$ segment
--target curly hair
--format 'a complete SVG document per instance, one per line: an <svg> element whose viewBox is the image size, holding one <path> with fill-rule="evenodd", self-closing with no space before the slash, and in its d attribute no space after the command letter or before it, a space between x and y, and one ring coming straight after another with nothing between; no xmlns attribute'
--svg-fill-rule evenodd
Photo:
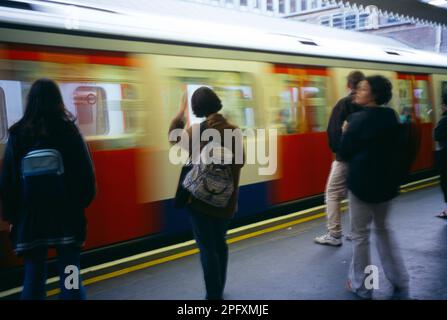
<svg viewBox="0 0 447 320"><path fill-rule="evenodd" d="M379 75L369 76L364 79L368 82L371 89L371 92L377 105L382 105L386 104L391 100L392 96L392 84L386 77Z"/></svg>

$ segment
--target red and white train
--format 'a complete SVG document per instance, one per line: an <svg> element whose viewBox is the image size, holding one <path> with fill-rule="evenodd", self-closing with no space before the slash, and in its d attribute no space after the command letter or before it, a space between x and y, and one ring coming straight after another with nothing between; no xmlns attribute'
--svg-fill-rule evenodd
<svg viewBox="0 0 447 320"><path fill-rule="evenodd" d="M173 199L181 166L169 163L167 133L170 121L178 109L182 93L199 85L209 85L217 91L223 102L223 113L241 128L275 128L279 129L278 172L271 176L258 175L258 164L247 165L242 169L239 210L234 224L263 218L273 211L284 214L311 199L321 200L332 157L325 132L332 106L346 94L346 76L352 69L362 70L366 75L381 74L393 81L394 93L391 105L401 115L411 110L422 130L422 146L413 169L415 173L429 173L433 165L433 149L432 130L440 114L440 98L442 90L447 90L447 56L415 50L391 39L223 9L175 1L147 1L142 8L132 8L132 2L110 1L77 1L77 7L65 2L28 1L2 1L0 9L0 156L7 139L7 129L23 115L24 100L32 82L41 77L55 78L61 88L66 106L77 117L79 126L91 148L97 176L98 195L87 211L88 235L84 257L86 266L101 261L164 244L189 230L187 215L173 208ZM7 226L3 224L0 233L0 291L12 285L10 275L20 269L21 261L13 255L8 238Z"/></svg>

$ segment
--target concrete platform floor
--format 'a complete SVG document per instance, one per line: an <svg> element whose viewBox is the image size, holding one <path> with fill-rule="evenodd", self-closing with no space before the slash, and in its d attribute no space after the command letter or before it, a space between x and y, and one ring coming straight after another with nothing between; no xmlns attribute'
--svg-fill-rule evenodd
<svg viewBox="0 0 447 320"><path fill-rule="evenodd" d="M344 289L352 250L350 242L345 240L342 247L331 247L314 244L313 238L325 232L325 218L315 220L238 242L230 245L228 277L224 298L228 300L258 300L334 299L339 300L356 298ZM403 194L395 199L389 221L395 233L410 275L411 297L417 299L447 299L447 221L434 217L437 213L443 210L443 199L438 186ZM205 294L198 254L189 256L93 284L86 287L89 299L123 299L188 300L203 299ZM380 267L379 289L374 292L374 299L386 299L390 294L391 287L383 275L373 236L372 241L372 263ZM343 215L343 226L348 227L348 214Z"/></svg>

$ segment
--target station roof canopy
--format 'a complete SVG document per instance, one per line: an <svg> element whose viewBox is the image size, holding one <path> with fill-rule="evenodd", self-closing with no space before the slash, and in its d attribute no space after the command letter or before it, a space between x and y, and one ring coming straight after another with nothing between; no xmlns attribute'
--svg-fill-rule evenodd
<svg viewBox="0 0 447 320"><path fill-rule="evenodd" d="M391 14L397 17L408 19L413 21L416 23L421 23L441 25L447 28L447 1L439 0L395 0L391 1L387 0L350 0L343 3L365 7L370 6L375 6L383 13Z"/></svg>

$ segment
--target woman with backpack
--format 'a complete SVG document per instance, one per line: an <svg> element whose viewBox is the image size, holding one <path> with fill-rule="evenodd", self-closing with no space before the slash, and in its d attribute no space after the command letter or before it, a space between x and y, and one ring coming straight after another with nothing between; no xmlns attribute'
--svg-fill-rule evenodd
<svg viewBox="0 0 447 320"><path fill-rule="evenodd" d="M9 136L5 152L2 174L0 178L0 190L3 203L3 216L11 225L11 237L15 252L24 259L24 282L21 299L44 299L46 294L45 287L47 273L46 266L47 250L51 247L57 249L60 281L60 299L86 299L85 291L80 278L80 256L81 248L86 238L86 218L83 211L94 199L96 186L93 166L88 148L75 124L75 119L65 108L60 90L54 81L47 79L40 79L33 83L29 92L23 117L9 129Z"/></svg>
<svg viewBox="0 0 447 320"><path fill-rule="evenodd" d="M194 237L199 248L206 289L206 300L222 300L226 280L228 256L228 248L225 237L231 220L237 209L237 203L240 171L243 165L243 153L242 136L237 127L229 123L219 112L222 107L221 101L214 91L206 87L201 87L194 92L191 98L191 105L194 115L199 118L207 118L200 124L195 124L183 130L184 134L179 144L188 151L193 160L199 158L207 143L201 141L201 136L208 131L220 138L220 143L213 141L227 150L233 155L229 167L230 185L226 190L231 189L226 199L223 191L222 196L213 193L202 183L208 181L208 187L222 186L225 182L224 175L219 175L220 166L208 167L202 164L195 164L183 182L190 192L187 197L186 206L190 216ZM170 134L174 129L183 129L185 124L184 117L187 106L186 94L184 96L181 110L173 120L169 130ZM224 133L225 129L236 135L225 141ZM242 159L237 162L238 155L242 155ZM196 149L200 153L194 154ZM226 167L222 167L223 172Z"/></svg>
<svg viewBox="0 0 447 320"><path fill-rule="evenodd" d="M370 253L370 231L372 222L374 222L378 251L386 278L390 281L394 289L393 298L400 298L404 299L409 297L409 277L401 256L387 222L392 199L398 195L400 183L402 182L402 171L397 167L403 165L397 160L401 151L401 126L396 113L393 109L385 106L392 98L392 83L383 76L369 76L358 84L354 101L361 106L365 107L363 111L353 114L344 127L339 151L342 157L348 161L349 167L347 182L349 191L349 206L351 217L351 228L353 247L353 253L347 285L348 290L362 298L371 299L373 286L368 286L372 283L365 283L369 274L368 268L371 264Z"/></svg>

